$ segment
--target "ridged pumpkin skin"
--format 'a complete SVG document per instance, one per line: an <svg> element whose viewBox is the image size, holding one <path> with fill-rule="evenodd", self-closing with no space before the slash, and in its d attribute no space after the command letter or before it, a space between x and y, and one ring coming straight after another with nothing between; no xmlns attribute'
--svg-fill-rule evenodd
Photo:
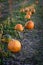
<svg viewBox="0 0 43 65"><path fill-rule="evenodd" d="M25 28L29 29L33 29L34 27L34 22L32 21L28 21L27 23L26 21Z"/></svg>
<svg viewBox="0 0 43 65"><path fill-rule="evenodd" d="M11 39L13 40L9 41L8 45L8 49L13 52L15 53L20 51L21 49L21 43L17 40Z"/></svg>
<svg viewBox="0 0 43 65"><path fill-rule="evenodd" d="M17 24L14 28L14 29L22 32L24 29L25 28L21 25L23 24Z"/></svg>

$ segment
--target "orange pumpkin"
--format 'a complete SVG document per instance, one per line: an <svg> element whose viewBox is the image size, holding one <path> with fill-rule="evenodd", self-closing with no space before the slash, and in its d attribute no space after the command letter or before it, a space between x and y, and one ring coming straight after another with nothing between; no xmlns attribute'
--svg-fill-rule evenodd
<svg viewBox="0 0 43 65"><path fill-rule="evenodd" d="M33 14L34 14L36 10L33 8L31 10L32 15Z"/></svg>
<svg viewBox="0 0 43 65"><path fill-rule="evenodd" d="M8 46L8 48L10 51L15 53L20 51L21 49L21 43L17 40L11 39L13 40L9 41Z"/></svg>
<svg viewBox="0 0 43 65"><path fill-rule="evenodd" d="M30 19L32 17L29 15L25 15L26 20L27 19Z"/></svg>
<svg viewBox="0 0 43 65"><path fill-rule="evenodd" d="M29 10L29 8L27 6L24 10L26 11L24 12L28 12Z"/></svg>
<svg viewBox="0 0 43 65"><path fill-rule="evenodd" d="M22 32L24 30L24 26L23 28L22 24L16 24L16 27L15 25L14 29Z"/></svg>
<svg viewBox="0 0 43 65"><path fill-rule="evenodd" d="M26 22L25 27L25 28L29 29L33 29L34 27L34 22L30 20L31 21Z"/></svg>
<svg viewBox="0 0 43 65"><path fill-rule="evenodd" d="M26 14L31 16L32 15L31 11L28 11Z"/></svg>

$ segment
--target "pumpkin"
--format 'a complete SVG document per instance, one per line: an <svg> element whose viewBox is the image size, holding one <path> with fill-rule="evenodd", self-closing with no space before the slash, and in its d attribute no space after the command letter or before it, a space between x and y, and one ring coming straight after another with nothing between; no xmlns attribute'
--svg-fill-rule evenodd
<svg viewBox="0 0 43 65"><path fill-rule="evenodd" d="M17 40L11 39L13 40L9 41L8 45L8 49L12 52L16 53L20 51L21 49L21 43Z"/></svg>
<svg viewBox="0 0 43 65"><path fill-rule="evenodd" d="M14 28L14 29L22 32L24 29L25 28L21 25L23 24L16 24Z"/></svg>
<svg viewBox="0 0 43 65"><path fill-rule="evenodd" d="M29 11L27 12L26 13L26 14L31 16L33 14L31 13L33 12Z"/></svg>
<svg viewBox="0 0 43 65"><path fill-rule="evenodd" d="M31 20L27 22L26 21L25 28L29 29L33 29L34 27L34 22Z"/></svg>
<svg viewBox="0 0 43 65"><path fill-rule="evenodd" d="M29 10L29 8L27 6L24 10L26 11L24 12L28 12Z"/></svg>
<svg viewBox="0 0 43 65"><path fill-rule="evenodd" d="M31 17L31 16L27 14L26 16L25 14L25 19L30 19Z"/></svg>
<svg viewBox="0 0 43 65"><path fill-rule="evenodd" d="M33 8L31 10L32 15L33 14L34 14L36 10Z"/></svg>

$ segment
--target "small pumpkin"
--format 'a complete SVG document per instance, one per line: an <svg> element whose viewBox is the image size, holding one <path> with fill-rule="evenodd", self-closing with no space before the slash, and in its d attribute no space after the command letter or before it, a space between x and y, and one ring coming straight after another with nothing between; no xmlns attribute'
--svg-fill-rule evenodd
<svg viewBox="0 0 43 65"><path fill-rule="evenodd" d="M36 12L35 8L32 8L31 11L32 15L33 14Z"/></svg>
<svg viewBox="0 0 43 65"><path fill-rule="evenodd" d="M14 29L20 31L21 33L24 29L23 25L21 24L16 24L14 28Z"/></svg>
<svg viewBox="0 0 43 65"><path fill-rule="evenodd" d="M26 11L24 12L28 12L29 10L29 8L27 6L24 10Z"/></svg>
<svg viewBox="0 0 43 65"><path fill-rule="evenodd" d="M30 30L34 28L34 22L31 20L27 22L26 21L25 28L30 29Z"/></svg>
<svg viewBox="0 0 43 65"><path fill-rule="evenodd" d="M27 14L25 15L30 15L31 17L32 13L33 12L29 11L25 13Z"/></svg>
<svg viewBox="0 0 43 65"><path fill-rule="evenodd" d="M25 19L30 19L31 17L31 16L27 14L26 16L25 14Z"/></svg>
<svg viewBox="0 0 43 65"><path fill-rule="evenodd" d="M20 51L21 49L21 45L20 41L12 39L13 40L9 41L8 45L8 49L12 52L16 53Z"/></svg>

